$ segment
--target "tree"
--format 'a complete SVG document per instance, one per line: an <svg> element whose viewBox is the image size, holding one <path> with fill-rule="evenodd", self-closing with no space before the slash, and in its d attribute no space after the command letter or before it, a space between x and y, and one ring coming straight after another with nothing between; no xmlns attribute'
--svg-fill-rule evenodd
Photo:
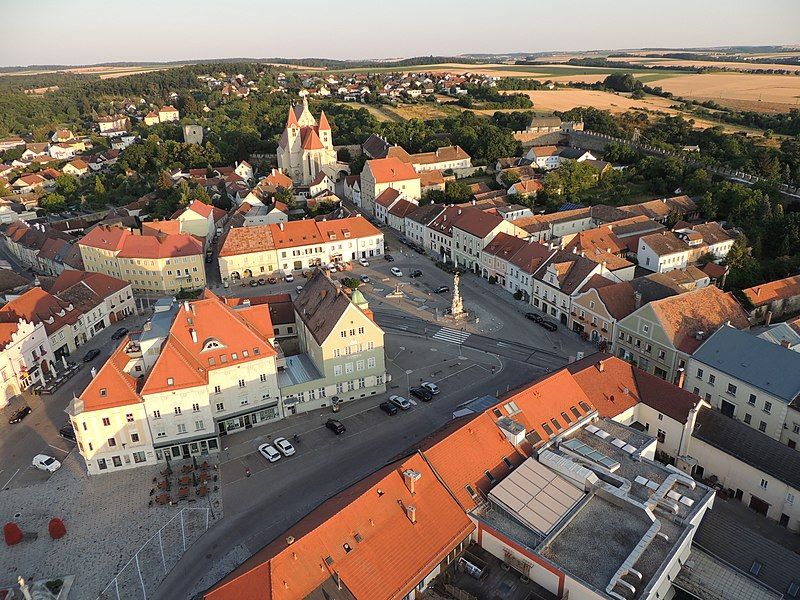
<svg viewBox="0 0 800 600"><path fill-rule="evenodd" d="M709 190L700 199L697 204L699 210L702 215L708 219L713 220L717 218L719 207L715 197Z"/></svg>
<svg viewBox="0 0 800 600"><path fill-rule="evenodd" d="M447 183L446 184L445 193L449 200L455 203L460 203L467 202L472 195L469 187L466 183L458 181L452 181Z"/></svg>
<svg viewBox="0 0 800 600"><path fill-rule="evenodd" d="M288 188L279 187L273 196L275 201L281 202L287 206L290 210L294 208L295 202L295 198L294 194L292 190Z"/></svg>
<svg viewBox="0 0 800 600"><path fill-rule="evenodd" d="M709 174L705 169L699 168L692 172L686 180L683 186L683 190L690 195L697 195L706 193L711 186L712 182L711 176Z"/></svg>
<svg viewBox="0 0 800 600"><path fill-rule="evenodd" d="M589 165L574 161L569 161L558 168L549 172L545 177L544 187L548 197L561 197L570 199L577 198L580 194L596 185L597 179L596 171Z"/></svg>
<svg viewBox="0 0 800 600"><path fill-rule="evenodd" d="M66 207L66 201L65 197L57 193L51 193L39 200L39 207L48 212L53 213L57 213L63 211Z"/></svg>
<svg viewBox="0 0 800 600"><path fill-rule="evenodd" d="M628 73L613 73L608 75L603 82L603 86L619 92L631 92L642 89L643 85L641 82L634 78L632 74Z"/></svg>
<svg viewBox="0 0 800 600"><path fill-rule="evenodd" d="M94 193L97 198L104 198L106 194L106 189L104 184L102 180L99 176L95 176L94 189Z"/></svg>
<svg viewBox="0 0 800 600"><path fill-rule="evenodd" d="M501 180L506 188L510 187L521 180L519 173L517 171L505 170L501 175Z"/></svg>
<svg viewBox="0 0 800 600"><path fill-rule="evenodd" d="M55 181L57 191L64 196L68 196L74 194L79 189L80 185L79 181L75 176L67 174L61 174Z"/></svg>

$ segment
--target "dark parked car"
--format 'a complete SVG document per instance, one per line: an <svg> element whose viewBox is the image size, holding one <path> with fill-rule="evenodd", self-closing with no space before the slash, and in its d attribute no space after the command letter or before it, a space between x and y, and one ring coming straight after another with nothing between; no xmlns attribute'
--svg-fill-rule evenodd
<svg viewBox="0 0 800 600"><path fill-rule="evenodd" d="M258 285L262 286L265 285L266 285L266 279L264 278L259 278L258 281Z"/></svg>
<svg viewBox="0 0 800 600"><path fill-rule="evenodd" d="M390 254L386 254L385 253L384 258L387 262L392 262L395 260L393 256Z"/></svg>
<svg viewBox="0 0 800 600"><path fill-rule="evenodd" d="M112 339L117 340L122 338L126 335L127 335L129 331L126 327L121 327L116 330L112 335Z"/></svg>
<svg viewBox="0 0 800 600"><path fill-rule="evenodd" d="M398 412L398 408L393 404L389 402L382 402L378 407L389 415L394 415Z"/></svg>
<svg viewBox="0 0 800 600"><path fill-rule="evenodd" d="M414 387L409 390L410 394L415 397L425 402L432 401L433 395L430 391L420 387Z"/></svg>
<svg viewBox="0 0 800 600"><path fill-rule="evenodd" d="M59 429L59 435L64 438L74 442L76 441L76 438L74 430L71 424L68 423Z"/></svg>
<svg viewBox="0 0 800 600"><path fill-rule="evenodd" d="M277 278L273 276L272 276L268 278L267 279L268 283L271 284L277 284Z"/></svg>
<svg viewBox="0 0 800 600"><path fill-rule="evenodd" d="M412 278L416 278L422 276L422 271L418 269L414 269L416 270L412 270L409 276Z"/></svg>
<svg viewBox="0 0 800 600"><path fill-rule="evenodd" d="M13 424L21 422L26 416L32 412L32 409L28 406L24 406L24 407L15 412L9 419L9 424Z"/></svg>
<svg viewBox="0 0 800 600"><path fill-rule="evenodd" d="M557 330L558 329L557 324L554 323L550 321L544 320L538 323L538 324L549 331L553 332Z"/></svg>
<svg viewBox="0 0 800 600"><path fill-rule="evenodd" d="M205 259L205 263L207 264L211 264L213 261L213 255L206 255Z"/></svg>
<svg viewBox="0 0 800 600"><path fill-rule="evenodd" d="M252 279L249 283L250 286L252 287L256 287L258 286L258 282L256 279Z"/></svg>
<svg viewBox="0 0 800 600"><path fill-rule="evenodd" d="M424 248L420 246L416 245L414 245L413 248L413 250L419 254L423 254L423 256L426 252Z"/></svg>
<svg viewBox="0 0 800 600"><path fill-rule="evenodd" d="M527 312L529 313L525 313L525 317L528 319L540 324L544 320L542 316L536 313Z"/></svg>
<svg viewBox="0 0 800 600"><path fill-rule="evenodd" d="M343 423L336 419L330 419L326 420L325 426L332 431L338 435L344 433L346 429Z"/></svg>
<svg viewBox="0 0 800 600"><path fill-rule="evenodd" d="M100 354L100 350L98 349L92 349L87 352L83 359L83 362L87 363L92 361L93 360Z"/></svg>
<svg viewBox="0 0 800 600"><path fill-rule="evenodd" d="M444 286L440 286L434 290L434 293L440 294L449 292L450 290L449 286L443 285Z"/></svg>

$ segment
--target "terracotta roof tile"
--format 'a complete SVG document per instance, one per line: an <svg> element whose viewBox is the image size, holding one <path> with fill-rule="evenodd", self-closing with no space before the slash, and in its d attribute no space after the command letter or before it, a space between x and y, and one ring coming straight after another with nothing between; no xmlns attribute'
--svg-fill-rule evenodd
<svg viewBox="0 0 800 600"><path fill-rule="evenodd" d="M368 160L366 165L372 174L376 183L387 183L417 179L419 176L410 164L403 162L396 157L390 158Z"/></svg>
<svg viewBox="0 0 800 600"><path fill-rule="evenodd" d="M137 380L124 370L130 360L124 351L131 339L127 335L120 343L112 354L80 395L84 411L104 410L110 408L141 403L142 399L137 393Z"/></svg>

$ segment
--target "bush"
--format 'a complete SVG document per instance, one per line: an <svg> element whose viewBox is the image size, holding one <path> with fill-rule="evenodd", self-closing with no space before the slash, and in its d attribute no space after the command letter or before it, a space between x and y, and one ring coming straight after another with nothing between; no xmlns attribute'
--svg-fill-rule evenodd
<svg viewBox="0 0 800 600"><path fill-rule="evenodd" d="M49 523L48 528L49 533L52 539L60 539L66 535L66 529L63 522L60 518L52 518Z"/></svg>
<svg viewBox="0 0 800 600"><path fill-rule="evenodd" d="M3 529L5 541L8 546L14 545L22 541L23 537L21 530L17 524L13 522L10 522L5 524Z"/></svg>
<svg viewBox="0 0 800 600"><path fill-rule="evenodd" d="M513 295L514 299L517 300L522 300L523 296L523 294L522 290L517 290Z"/></svg>
<svg viewBox="0 0 800 600"><path fill-rule="evenodd" d="M489 284L494 285L497 283L497 279L495 276L491 276L488 278Z"/></svg>

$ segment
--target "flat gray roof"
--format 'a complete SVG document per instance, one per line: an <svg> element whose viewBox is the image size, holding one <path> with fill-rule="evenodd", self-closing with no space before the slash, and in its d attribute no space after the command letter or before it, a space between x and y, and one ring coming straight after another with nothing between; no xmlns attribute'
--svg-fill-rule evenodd
<svg viewBox="0 0 800 600"><path fill-rule="evenodd" d="M280 387L287 387L304 383L322 378L322 376L313 362L307 354L297 354L299 355L287 356L285 359L286 369L278 371L278 382Z"/></svg>

